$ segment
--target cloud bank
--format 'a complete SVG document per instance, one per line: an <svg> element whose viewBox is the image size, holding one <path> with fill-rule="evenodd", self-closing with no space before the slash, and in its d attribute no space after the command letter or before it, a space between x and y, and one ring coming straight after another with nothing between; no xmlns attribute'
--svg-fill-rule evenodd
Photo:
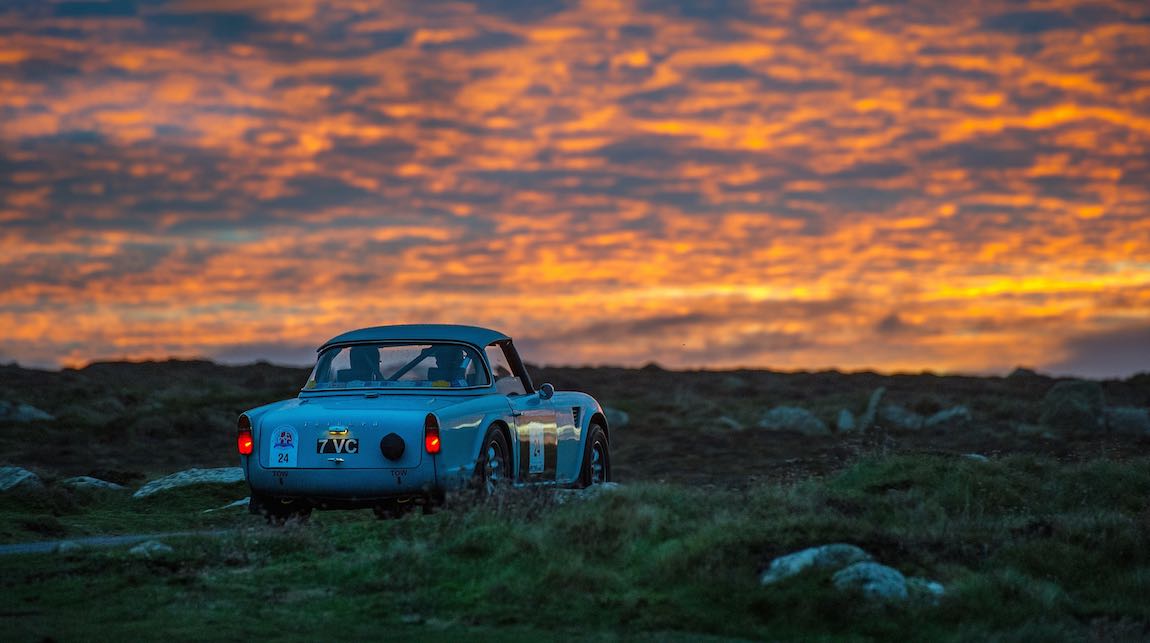
<svg viewBox="0 0 1150 643"><path fill-rule="evenodd" d="M1130 373L1138 364L1082 362L1084 338L1116 336L1150 322L1150 12L1144 2L722 2L401 2L397 3L113 0L105 2L11 3L0 10L0 353L27 364L74 365L111 357L282 357L354 326L417 321L485 324L528 339L544 363L960 371L999 372L1024 363L1097 375Z"/></svg>

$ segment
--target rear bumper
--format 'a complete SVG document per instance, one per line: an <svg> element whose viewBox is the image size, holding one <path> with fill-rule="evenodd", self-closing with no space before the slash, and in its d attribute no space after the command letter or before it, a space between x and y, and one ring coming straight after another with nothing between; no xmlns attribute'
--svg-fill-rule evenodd
<svg viewBox="0 0 1150 643"><path fill-rule="evenodd" d="M266 469L250 459L245 468L248 483L253 492L273 497L307 499L335 506L343 504L368 505L384 500L437 496L443 494L432 458L426 458L418 467L403 469Z"/></svg>

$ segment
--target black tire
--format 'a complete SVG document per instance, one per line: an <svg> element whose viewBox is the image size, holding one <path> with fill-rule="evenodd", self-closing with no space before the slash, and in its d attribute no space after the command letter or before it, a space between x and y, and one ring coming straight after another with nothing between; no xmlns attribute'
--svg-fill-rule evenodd
<svg viewBox="0 0 1150 643"><path fill-rule="evenodd" d="M307 522L312 512L312 507L300 501L291 501L285 502L276 498L253 493L249 499L249 513L264 516L269 525L281 526L291 520L295 520L301 523Z"/></svg>
<svg viewBox="0 0 1150 643"><path fill-rule="evenodd" d="M512 453L505 433L498 427L492 426L486 434L476 461L476 467L472 482L472 488L479 492L483 497L495 495L504 487L510 484L512 479Z"/></svg>
<svg viewBox="0 0 1150 643"><path fill-rule="evenodd" d="M598 423L593 423L589 426L588 434L579 481L579 486L585 488L595 484L601 484L612 480L610 461L610 449L605 430Z"/></svg>

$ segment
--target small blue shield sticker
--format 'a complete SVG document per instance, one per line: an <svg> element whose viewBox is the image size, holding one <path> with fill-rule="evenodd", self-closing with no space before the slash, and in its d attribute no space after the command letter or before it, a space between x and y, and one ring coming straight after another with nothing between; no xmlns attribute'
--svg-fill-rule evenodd
<svg viewBox="0 0 1150 643"><path fill-rule="evenodd" d="M271 435L271 448L269 454L269 466L273 468L293 468L297 466L297 456L298 436L294 428L288 425L283 425L275 429Z"/></svg>

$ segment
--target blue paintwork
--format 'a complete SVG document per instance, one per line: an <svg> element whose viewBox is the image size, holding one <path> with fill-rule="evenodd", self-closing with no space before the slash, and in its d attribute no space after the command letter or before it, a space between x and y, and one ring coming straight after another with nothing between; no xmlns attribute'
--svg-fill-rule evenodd
<svg viewBox="0 0 1150 643"><path fill-rule="evenodd" d="M252 456L240 456L252 492L265 496L308 501L334 500L369 505L385 499L438 498L448 491L461 488L471 480L487 431L501 426L508 436L515 484L575 485L580 480L588 428L592 420L608 431L602 408L591 396L577 392L557 392L548 400L536 392L520 395L505 395L498 392L492 377L490 386L465 389L429 389L377 388L302 390L298 397L255 408L244 413L251 420L255 449ZM489 329L450 325L406 325L367 328L345 333L325 342L319 349L364 342L452 342L470 344L483 356L483 367L491 374L484 347L499 342L511 356L515 349L506 335ZM358 454L317 454L315 441L330 436L334 429L359 440ZM295 467L281 467L272 462L272 441L286 429L298 439ZM532 432L544 432L551 454L542 473L530 471L530 462L521 455L528 452ZM442 449L436 456L426 453L423 442L425 417L431 413L438 419ZM379 441L391 432L399 435L406 445L402 457L391 461L382 455Z"/></svg>

